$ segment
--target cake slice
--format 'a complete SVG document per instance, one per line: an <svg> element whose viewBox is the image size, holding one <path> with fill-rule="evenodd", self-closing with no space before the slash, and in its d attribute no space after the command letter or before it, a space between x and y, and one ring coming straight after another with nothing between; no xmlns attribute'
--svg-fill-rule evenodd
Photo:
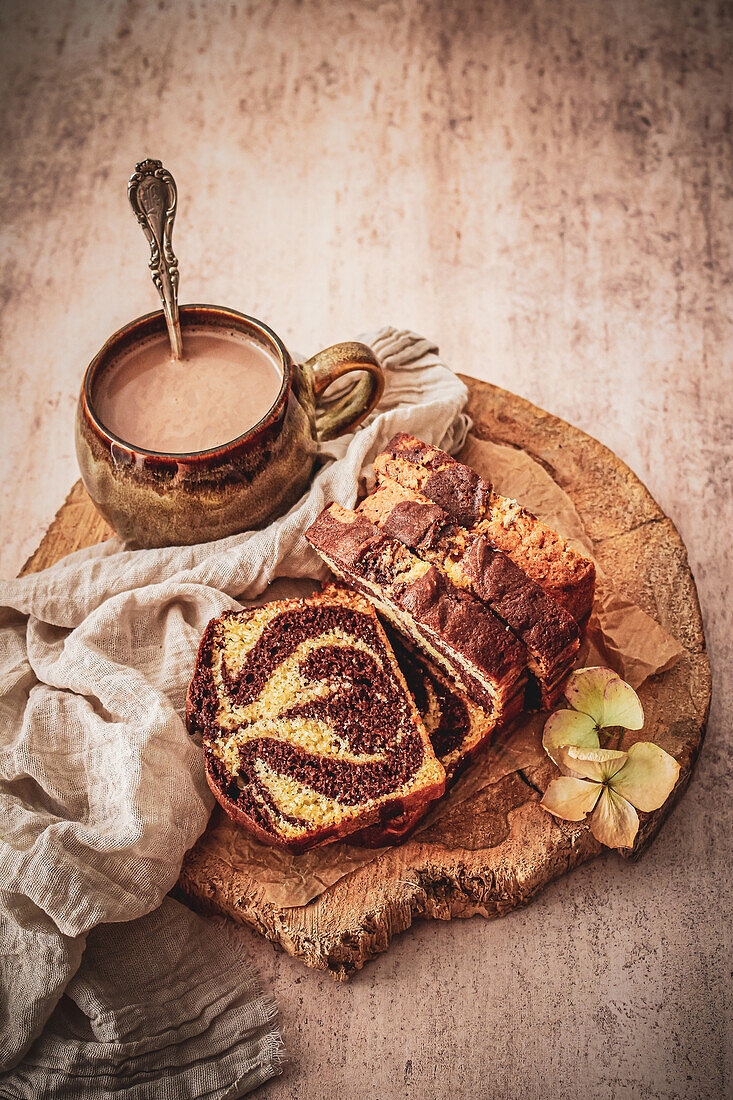
<svg viewBox="0 0 733 1100"><path fill-rule="evenodd" d="M595 568L593 562L579 553L559 535L514 501L495 493L489 483L469 467L458 462L446 453L406 433L399 433L375 459L373 465L380 483L389 480L419 493L442 508L452 520L476 536L484 535L489 546L504 553L580 624L586 620L592 607L595 581Z"/></svg>
<svg viewBox="0 0 733 1100"><path fill-rule="evenodd" d="M423 654L413 646L408 647L394 630L388 629L390 641L438 758L446 771L446 789L452 785L482 748L489 742L496 727L495 720L461 691ZM429 807L421 809L364 829L351 838L353 842L369 847L379 847L399 842L411 833L423 818Z"/></svg>
<svg viewBox="0 0 733 1100"><path fill-rule="evenodd" d="M187 726L202 737L208 784L227 814L266 843L300 852L350 834L383 819L423 810L444 791L445 776L374 608L365 598L334 586L305 600L285 600L238 612L229 612L210 622L201 641L187 700Z"/></svg>
<svg viewBox="0 0 733 1100"><path fill-rule="evenodd" d="M369 596L381 613L440 666L474 702L486 709L499 726L514 717L524 706L527 658L526 649L489 609L469 593L454 586L437 568L422 560L398 540L389 537L366 518L337 504L330 504L307 531L305 536L336 575L353 587Z"/></svg>
<svg viewBox="0 0 733 1100"><path fill-rule="evenodd" d="M506 555L492 546L485 534L476 534L453 521L442 508L418 492L405 488L388 479L359 505L359 512L382 529L386 535L397 539L443 573L458 587L471 592L489 607L527 648L529 668L538 682L543 706L550 708L558 701L579 646L579 629L573 617L551 598Z"/></svg>

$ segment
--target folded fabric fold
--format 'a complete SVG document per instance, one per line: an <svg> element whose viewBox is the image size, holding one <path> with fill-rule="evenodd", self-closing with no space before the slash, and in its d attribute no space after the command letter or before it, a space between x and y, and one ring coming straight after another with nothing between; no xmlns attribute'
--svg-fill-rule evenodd
<svg viewBox="0 0 733 1100"><path fill-rule="evenodd" d="M240 942L241 932L229 929L225 920L205 920L168 897L158 909L137 920L120 925L102 924L88 936L83 961L43 1032L17 1070L2 1082L2 1095L10 1100L35 1100L38 1096L96 1100L123 1092L127 1100L145 1100L152 1095L173 1100L214 1096L239 1097L278 1073L286 1053L276 1024L277 1008L274 998L263 995Z"/></svg>

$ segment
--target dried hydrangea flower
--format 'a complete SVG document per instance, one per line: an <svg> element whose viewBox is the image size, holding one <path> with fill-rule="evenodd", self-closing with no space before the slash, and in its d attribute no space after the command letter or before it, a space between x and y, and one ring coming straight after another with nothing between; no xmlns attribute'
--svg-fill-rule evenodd
<svg viewBox="0 0 733 1100"><path fill-rule="evenodd" d="M588 749L572 745L560 747L557 752L561 766L574 773L554 780L549 784L541 803L548 812L564 820L581 821L591 812L590 830L599 842L610 847L632 847L639 827L638 809L648 813L662 806L675 786L681 767L674 758L660 747L650 742L641 742L631 746L628 752L597 748Z"/></svg>
<svg viewBox="0 0 733 1100"><path fill-rule="evenodd" d="M571 745L588 749L600 748L599 730L610 727L621 727L634 730L642 729L644 720L643 709L635 691L613 671L607 668L595 667L578 670L571 674L565 693L566 698L573 710L559 710L552 714L546 723L543 734L543 746L554 763L559 764L558 749L564 745Z"/></svg>

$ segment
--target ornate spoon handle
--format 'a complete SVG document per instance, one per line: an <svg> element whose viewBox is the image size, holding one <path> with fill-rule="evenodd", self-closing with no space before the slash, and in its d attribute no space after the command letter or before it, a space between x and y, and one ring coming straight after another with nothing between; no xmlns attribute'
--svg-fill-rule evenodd
<svg viewBox="0 0 733 1100"><path fill-rule="evenodd" d="M177 203L177 188L171 173L163 167L160 160L147 159L137 165L128 185L128 196L132 209L144 231L150 245L151 253L150 265L153 281L161 297L170 340L173 359L180 359L183 353L177 296L179 276L177 259L172 248L172 233Z"/></svg>

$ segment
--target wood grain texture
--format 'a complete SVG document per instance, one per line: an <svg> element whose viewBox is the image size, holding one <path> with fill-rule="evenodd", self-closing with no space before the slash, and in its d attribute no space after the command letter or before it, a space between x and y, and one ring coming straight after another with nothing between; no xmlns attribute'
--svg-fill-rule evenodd
<svg viewBox="0 0 733 1100"><path fill-rule="evenodd" d="M232 859L238 827L216 808L205 833L185 859L178 885L178 894L200 909L225 915L250 926L308 965L345 980L419 918L498 917L527 902L552 880L602 851L586 825L555 821L538 804L556 769L549 762L509 776L464 802L424 832L340 880L307 906L283 909L267 902L253 872ZM685 644L686 656L671 670L646 682L640 692L646 715L644 735L672 753L683 766L675 794L660 811L643 816L634 856L646 848L688 783L702 743L710 700L710 672L696 590L680 536L636 476L617 458L594 439L505 390L467 378L475 434L527 450L570 494L594 543L599 562L619 588ZM42 568L70 550L94 543L108 531L77 484L25 571Z"/></svg>

